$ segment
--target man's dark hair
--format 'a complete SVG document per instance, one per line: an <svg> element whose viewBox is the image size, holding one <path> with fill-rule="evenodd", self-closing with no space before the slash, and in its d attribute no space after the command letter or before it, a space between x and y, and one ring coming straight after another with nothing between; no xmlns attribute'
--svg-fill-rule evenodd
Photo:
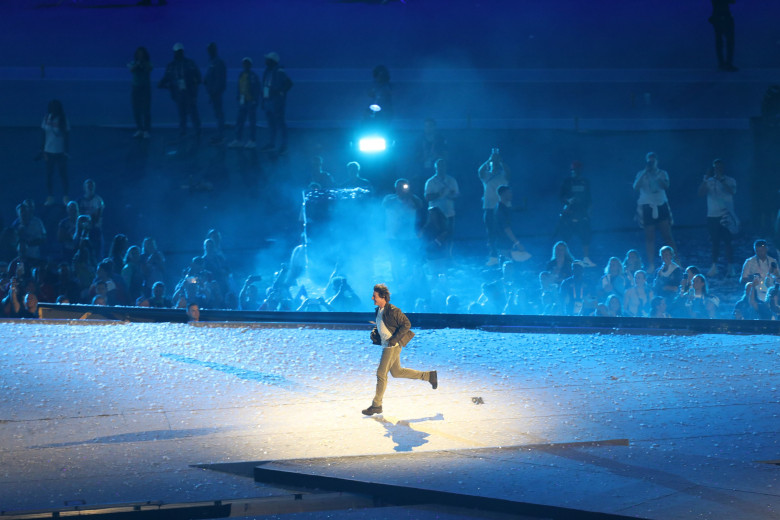
<svg viewBox="0 0 780 520"><path fill-rule="evenodd" d="M390 302L390 292L388 288L385 284L380 283L375 285L373 289L378 295L379 297L383 298L386 302Z"/></svg>

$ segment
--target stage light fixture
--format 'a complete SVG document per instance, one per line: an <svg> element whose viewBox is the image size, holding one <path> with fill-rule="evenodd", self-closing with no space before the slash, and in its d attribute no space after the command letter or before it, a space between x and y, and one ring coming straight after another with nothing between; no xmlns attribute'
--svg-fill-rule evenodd
<svg viewBox="0 0 780 520"><path fill-rule="evenodd" d="M387 146L385 138L378 136L367 136L359 139L358 143L358 147L361 152L366 153L377 153L386 151Z"/></svg>

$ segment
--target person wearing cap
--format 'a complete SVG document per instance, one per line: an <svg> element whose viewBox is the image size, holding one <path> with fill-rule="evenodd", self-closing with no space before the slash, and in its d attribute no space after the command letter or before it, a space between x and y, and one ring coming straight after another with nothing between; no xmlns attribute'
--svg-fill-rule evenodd
<svg viewBox="0 0 780 520"><path fill-rule="evenodd" d="M698 189L698 195L707 199L707 225L711 241L711 254L712 264L710 269L707 273L707 277L715 277L718 273L717 263L720 255L720 245L723 241L727 266L727 276L732 277L736 276L735 268L732 262L732 235L737 231L738 221L734 209L734 195L736 191L736 179L725 175L723 159L715 159L712 164L711 175L705 175Z"/></svg>
<svg viewBox="0 0 780 520"><path fill-rule="evenodd" d="M252 64L252 60L249 56L242 59L243 70L239 76L237 98L239 107L236 128L236 137L228 146L232 148L237 148L242 147L249 149L253 149L257 146L255 141L256 129L256 113L261 94L261 85L260 80L256 73L251 70ZM244 126L248 116L249 122L249 140L243 144L243 136Z"/></svg>
<svg viewBox="0 0 780 520"><path fill-rule="evenodd" d="M570 169L570 175L563 180L560 190L560 199L563 206L560 214L557 232L566 243L571 244L572 236L577 236L580 240L583 253L582 263L586 267L592 267L596 265L589 257L591 234L590 214L592 200L589 180L582 175L583 166L582 162L576 160L571 162Z"/></svg>
<svg viewBox="0 0 780 520"><path fill-rule="evenodd" d="M182 136L186 135L187 118L189 118L198 135L200 134L200 128L201 124L197 107L197 100L198 88L201 82L201 74L195 62L184 55L184 48L181 43L177 43L173 46L174 58L167 66L163 77L158 84L158 88L167 88L178 108L180 132Z"/></svg>
<svg viewBox="0 0 780 520"><path fill-rule="evenodd" d="M269 133L269 140L263 147L264 151L277 150L278 153L285 153L287 146L287 129L285 117L286 94L292 86L292 82L280 65L280 56L275 52L270 52L265 55L266 68L263 74L262 83L262 106L267 118ZM277 148L277 133L280 139Z"/></svg>
<svg viewBox="0 0 780 520"><path fill-rule="evenodd" d="M209 57L209 64L203 79L204 86L209 96L209 100L212 105L217 122L217 134L212 140L212 144L221 144L224 139L224 125L223 94L226 88L226 82L227 70L224 61L219 57L216 43L212 42L207 46L207 50Z"/></svg>

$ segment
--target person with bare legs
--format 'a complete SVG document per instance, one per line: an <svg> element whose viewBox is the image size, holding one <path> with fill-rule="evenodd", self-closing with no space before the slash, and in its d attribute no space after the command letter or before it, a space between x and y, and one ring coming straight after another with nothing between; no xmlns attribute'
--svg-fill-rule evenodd
<svg viewBox="0 0 780 520"><path fill-rule="evenodd" d="M661 233L664 244L672 247L674 251L678 250L671 232L672 216L666 192L670 184L668 172L659 168L656 152L649 152L646 156L646 167L637 173L633 186L634 190L640 192L637 204L637 216L640 225L644 230L646 251L649 264L648 271L652 271L655 267L653 263L655 256L655 232L657 228Z"/></svg>

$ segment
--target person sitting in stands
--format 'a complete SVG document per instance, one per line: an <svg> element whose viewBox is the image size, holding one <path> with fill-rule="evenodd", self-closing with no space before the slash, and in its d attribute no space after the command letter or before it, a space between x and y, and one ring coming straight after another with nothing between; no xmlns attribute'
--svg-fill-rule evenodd
<svg viewBox="0 0 780 520"><path fill-rule="evenodd" d="M666 299L661 296L654 296L651 301L650 310L650 318L670 318L671 316L666 312L667 306Z"/></svg>
<svg viewBox="0 0 780 520"><path fill-rule="evenodd" d="M571 276L572 272L572 265L574 259L566 242L562 241L557 241L553 247L551 259L547 264L545 270L552 274L551 283L559 284L565 279Z"/></svg>
<svg viewBox="0 0 780 520"><path fill-rule="evenodd" d="M135 245L128 248L124 258L124 263L121 272L121 276L128 291L128 296L131 301L134 301L143 294L143 284L144 280L143 273L143 268L141 260L141 249Z"/></svg>
<svg viewBox="0 0 780 520"><path fill-rule="evenodd" d="M91 304L95 306L105 306L107 305L107 301L105 296L101 294L97 294L91 299Z"/></svg>
<svg viewBox="0 0 780 520"><path fill-rule="evenodd" d="M681 279L677 294L669 306L670 314L675 317L687 317L688 313L685 306L687 301L688 294L692 287L693 278L700 273L700 271L697 266L690 265L686 268Z"/></svg>
<svg viewBox="0 0 780 520"><path fill-rule="evenodd" d="M144 290L148 293L155 283L165 279L166 263L163 253L159 250L155 239L151 237L145 237L142 243L142 248L141 253L144 276Z"/></svg>
<svg viewBox="0 0 780 520"><path fill-rule="evenodd" d="M780 318L780 282L775 282L773 286L767 291L766 302L769 312L769 314L766 319L770 319L776 321Z"/></svg>
<svg viewBox="0 0 780 520"><path fill-rule="evenodd" d="M734 319L741 320L747 320L770 319L772 314L768 304L757 299L754 280L745 284L744 293L740 299L735 304L732 315Z"/></svg>
<svg viewBox="0 0 780 520"><path fill-rule="evenodd" d="M659 296L663 296L669 304L673 300L677 293L682 276L682 269L674 260L674 249L670 246L663 246L659 252L663 264L656 270L653 289L655 294Z"/></svg>
<svg viewBox="0 0 780 520"><path fill-rule="evenodd" d="M113 262L113 265L118 267L124 265L124 259L130 244L126 235L119 233L114 236L109 247L108 256Z"/></svg>
<svg viewBox="0 0 780 520"><path fill-rule="evenodd" d="M624 273L623 266L618 257L611 257L607 265L604 269L604 273L602 277L598 292L605 300L608 295L613 294L622 299L626 290L631 285Z"/></svg>
<svg viewBox="0 0 780 520"><path fill-rule="evenodd" d="M106 304L110 306L123 305L127 305L129 302L127 295L127 290L121 277L115 275L110 261L104 260L97 267L95 278L89 289L89 296L93 297L98 294L99 284L103 284L105 291Z"/></svg>
<svg viewBox="0 0 780 520"><path fill-rule="evenodd" d="M597 301L584 278L584 271L585 267L581 261L574 261L571 266L572 276L563 280L560 286L560 295L561 309L564 315L577 316L586 316L590 315L595 311Z"/></svg>
<svg viewBox="0 0 780 520"><path fill-rule="evenodd" d="M614 294L609 294L606 299L605 303L598 303L595 314L596 316L613 317L619 317L623 315L621 302L618 296Z"/></svg>
<svg viewBox="0 0 780 520"><path fill-rule="evenodd" d="M259 309L262 302L260 299L260 292L258 286L254 283L260 281L262 277L259 275L249 275L245 281L239 294L239 309L245 311L256 311Z"/></svg>
<svg viewBox="0 0 780 520"><path fill-rule="evenodd" d="M640 254L637 249L631 249L627 251L627 252L622 264L623 268L628 280L633 280L636 271L644 269Z"/></svg>
<svg viewBox="0 0 780 520"><path fill-rule="evenodd" d="M650 313L650 304L654 297L654 293L647 282L647 273L640 269L634 273L634 285L625 291L623 306L626 316L647 317Z"/></svg>
<svg viewBox="0 0 780 520"><path fill-rule="evenodd" d="M715 318L718 306L720 302L719 298L709 293L705 277L701 274L698 274L693 277L692 286L687 295L687 300L685 304L688 316L694 318Z"/></svg>
<svg viewBox="0 0 780 520"><path fill-rule="evenodd" d="M66 262L61 262L57 268L57 277L54 286L54 291L59 297L63 296L70 302L77 303L79 300L81 290L77 281L72 275L70 265Z"/></svg>
<svg viewBox="0 0 780 520"><path fill-rule="evenodd" d="M165 294L166 290L165 284L159 280L152 285L151 296L149 303L150 307L159 308L170 308L172 304L171 300L167 298Z"/></svg>

